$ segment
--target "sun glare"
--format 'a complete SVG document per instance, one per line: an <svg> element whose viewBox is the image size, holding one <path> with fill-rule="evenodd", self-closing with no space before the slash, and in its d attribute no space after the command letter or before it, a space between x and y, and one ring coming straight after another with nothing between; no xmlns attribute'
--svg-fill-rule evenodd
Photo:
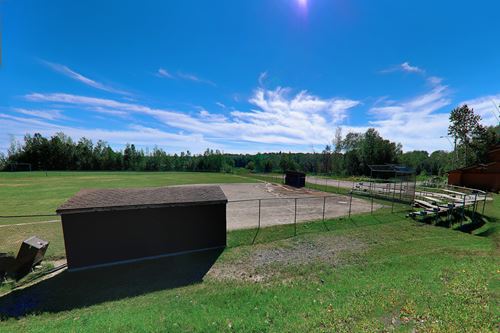
<svg viewBox="0 0 500 333"><path fill-rule="evenodd" d="M308 6L307 5L308 0L297 0L300 6L304 7Z"/></svg>

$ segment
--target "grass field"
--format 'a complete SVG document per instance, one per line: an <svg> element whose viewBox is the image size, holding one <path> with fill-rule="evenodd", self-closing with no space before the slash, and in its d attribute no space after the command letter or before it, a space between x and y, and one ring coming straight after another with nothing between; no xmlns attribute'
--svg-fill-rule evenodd
<svg viewBox="0 0 500 333"><path fill-rule="evenodd" d="M7 216L41 214L54 214L57 207L82 188L140 187L209 183L230 183L255 182L255 180L231 174L215 173L171 172L71 172L20 172L16 173L2 172L0 176L0 216ZM59 220L59 216L42 216L40 217L18 217L0 218L0 252L15 253L23 240L32 235L36 235L51 242L46 257L50 259L64 258L64 245L62 237L62 231L60 223L39 223L31 225L16 225L14 224Z"/></svg>
<svg viewBox="0 0 500 333"><path fill-rule="evenodd" d="M320 222L299 224L297 237L293 237L293 226L277 226L261 230L254 245L250 245L256 230L239 230L228 233L228 247L218 258L200 283L198 274L184 275L182 258L163 263L164 267L146 273L148 264L104 271L91 275L72 276L64 273L51 280L0 298L0 309L9 309L10 315L21 314L20 309L29 310L27 315L16 317L5 316L0 324L0 332L124 332L371 332L375 331L468 332L498 332L500 313L500 197L495 196L485 209L489 221L471 234L415 222L405 218L403 213L391 214L389 209L381 209L376 213L326 221L326 226ZM124 180L122 184L147 185L138 183L141 175L132 174L136 182ZM155 174L145 174L148 184L153 185ZM61 252L54 246L54 256ZM197 258L187 258L187 263Z"/></svg>
<svg viewBox="0 0 500 333"><path fill-rule="evenodd" d="M0 176L0 196L2 204L0 206L0 216L11 215L54 214L57 207L70 197L83 188L105 188L162 186L188 184L217 183L231 183L252 182L257 181L252 179L230 174L218 173L168 172L50 172L24 172L14 173L2 172ZM18 223L41 220L41 217L35 218L16 218L0 219L0 224ZM44 220L51 220L49 216Z"/></svg>

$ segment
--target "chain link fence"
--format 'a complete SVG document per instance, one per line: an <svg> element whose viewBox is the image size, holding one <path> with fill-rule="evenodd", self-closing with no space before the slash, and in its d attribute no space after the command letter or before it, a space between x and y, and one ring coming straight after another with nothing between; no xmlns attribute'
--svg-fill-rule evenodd
<svg viewBox="0 0 500 333"><path fill-rule="evenodd" d="M344 217L349 217L353 214L358 213L366 213L372 211L372 204L368 201L355 198L351 195L347 196L336 195L320 196L285 197L277 198L234 200L228 202L227 211L227 220L228 230L247 229L256 229L255 238L261 229L274 226L287 225L293 226L293 231L294 237L297 233L297 225L301 223L315 221L321 222L328 229L324 220L335 218ZM380 205L375 204L377 209ZM256 242L254 237L252 243Z"/></svg>

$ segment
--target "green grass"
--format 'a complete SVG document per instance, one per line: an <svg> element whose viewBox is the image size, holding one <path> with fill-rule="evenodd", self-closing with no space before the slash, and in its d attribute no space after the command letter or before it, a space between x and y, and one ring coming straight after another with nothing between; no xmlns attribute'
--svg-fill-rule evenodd
<svg viewBox="0 0 500 333"><path fill-rule="evenodd" d="M258 259L264 251L286 252L298 244L322 244L327 248L347 239L363 244L362 249L339 252L337 262L317 259L301 262L290 262L254 267L255 274L269 277L259 282L238 278L220 279L210 273L202 282L168 288L164 282L176 274L175 270L154 270L146 275L140 266L117 268L122 274L110 272L83 276L80 280L62 275L35 288L17 292L16 299L34 310L30 315L5 319L0 325L0 332L123 332L362 332L385 331L409 332L413 329L424 332L497 332L500 315L500 245L500 195L486 206L487 223L471 234L416 222L404 217L403 213L390 214L390 208L380 209L374 215L366 214L340 219L299 224L295 238L293 225L264 228L256 236L256 244L250 245L257 230L239 230L228 233L228 247L217 260L215 267L240 267ZM37 293L46 293L47 298L35 302ZM137 271L138 278L127 277ZM0 298L0 310L5 299Z"/></svg>
<svg viewBox="0 0 500 333"><path fill-rule="evenodd" d="M0 196L1 200L0 211L0 216L13 215L54 214L57 207L81 189L86 188L105 188L161 186L187 184L214 183L233 183L252 182L256 180L235 175L218 173L170 172L50 172L22 172L16 173L0 172ZM20 218L0 218L0 224L7 224L55 219L53 217L24 217Z"/></svg>
<svg viewBox="0 0 500 333"><path fill-rule="evenodd" d="M58 285L60 298L53 301L64 305L61 310L8 320L0 325L0 331L8 332L18 330L29 332L58 331L90 332L113 331L144 332L150 331L225 332L239 331L250 332L270 331L274 332L333 331L367 332L388 330L409 331L414 328L424 331L460 332L481 331L496 332L498 321L498 260L493 239L412 222L400 216L383 212L373 215L363 215L349 219L328 221L329 231L324 231L321 222L299 225L299 236L292 238L293 230L288 226L262 230L257 245L245 245L253 236L253 230L229 232L229 242L233 244L218 260L218 265L227 265L267 248L286 248L298 241L312 241L326 235L334 241L339 237L348 237L363 242L367 248L361 253L346 253L341 264L333 266L321 261L272 267L275 275L261 283L233 280L220 280L210 276L204 282L177 288L157 290L126 298L113 299L113 295L106 295L105 302L83 306L74 299L74 285ZM113 293L117 291L94 287L97 293ZM144 276L144 284L154 283L154 276Z"/></svg>

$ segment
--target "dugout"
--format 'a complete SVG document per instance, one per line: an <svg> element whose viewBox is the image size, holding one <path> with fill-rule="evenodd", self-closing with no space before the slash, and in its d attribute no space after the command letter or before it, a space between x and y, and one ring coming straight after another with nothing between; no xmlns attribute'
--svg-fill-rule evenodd
<svg viewBox="0 0 500 333"><path fill-rule="evenodd" d="M286 171L285 176L285 184L291 186L295 187L300 188L305 186L305 182L306 174L301 172L293 171Z"/></svg>
<svg viewBox="0 0 500 333"><path fill-rule="evenodd" d="M73 270L134 261L184 253L226 247L226 209L227 199L219 186L168 186L170 187L117 189L102 189L82 190L57 209L57 213L61 216L67 260L69 270Z"/></svg>

